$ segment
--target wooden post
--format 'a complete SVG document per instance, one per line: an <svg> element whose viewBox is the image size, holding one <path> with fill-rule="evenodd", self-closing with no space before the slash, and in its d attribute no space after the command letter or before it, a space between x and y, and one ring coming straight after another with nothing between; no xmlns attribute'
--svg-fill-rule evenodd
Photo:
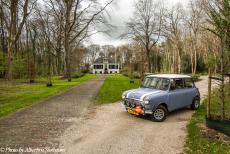
<svg viewBox="0 0 230 154"><path fill-rule="evenodd" d="M212 85L211 79L212 75L210 67L209 69L209 73L208 86L208 96L207 109L207 118L210 118L210 110L211 96L211 83Z"/></svg>
<svg viewBox="0 0 230 154"><path fill-rule="evenodd" d="M229 94L229 98L230 96L230 73L229 76L229 88L228 90Z"/></svg>
<svg viewBox="0 0 230 154"><path fill-rule="evenodd" d="M221 120L224 120L225 116L225 106L224 102L225 104L224 100L225 102L224 87L225 89L224 80L224 52L225 48L224 43L222 38L221 41L221 48L222 46L221 53L221 59L220 57L221 65L221 86L220 84L221 93L220 97L221 101Z"/></svg>

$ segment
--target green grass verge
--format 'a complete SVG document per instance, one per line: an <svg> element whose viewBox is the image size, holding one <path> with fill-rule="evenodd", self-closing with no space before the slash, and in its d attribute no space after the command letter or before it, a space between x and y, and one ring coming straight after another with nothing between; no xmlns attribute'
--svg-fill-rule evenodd
<svg viewBox="0 0 230 154"><path fill-rule="evenodd" d="M201 107L193 116L190 122L187 127L188 131L188 134L186 144L186 148L185 152L189 154L229 154L230 152L230 145L228 145L219 140L211 139L205 137L201 134L200 129L198 126L202 124L205 124L205 119L206 111L205 104L206 100Z"/></svg>
<svg viewBox="0 0 230 154"><path fill-rule="evenodd" d="M130 79L129 78L122 75L109 75L106 79L96 98L96 104L102 104L113 103L118 101L121 100L121 96L123 92L130 89L134 89L139 87L140 85L140 80L134 79L134 83L130 83Z"/></svg>
<svg viewBox="0 0 230 154"><path fill-rule="evenodd" d="M0 80L0 117L3 116L7 115L16 111L22 108L24 108L47 98L56 94L64 91L72 87L80 85L80 84L96 77L97 76L90 74L88 74L80 78L74 79L73 77L72 82L67 82L67 80L61 80L56 77L53 78L53 86L51 87L46 87L45 80L46 79L38 79L40 80L33 84L29 84L24 81L26 80L15 80L9 83L3 80Z"/></svg>

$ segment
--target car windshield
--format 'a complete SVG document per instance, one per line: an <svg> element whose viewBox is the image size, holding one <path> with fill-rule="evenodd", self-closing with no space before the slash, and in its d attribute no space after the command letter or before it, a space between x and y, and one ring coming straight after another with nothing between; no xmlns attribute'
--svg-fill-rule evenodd
<svg viewBox="0 0 230 154"><path fill-rule="evenodd" d="M146 77L142 84L143 89L144 88L148 88L162 90L168 90L170 84L170 80L168 79L162 78L150 77Z"/></svg>

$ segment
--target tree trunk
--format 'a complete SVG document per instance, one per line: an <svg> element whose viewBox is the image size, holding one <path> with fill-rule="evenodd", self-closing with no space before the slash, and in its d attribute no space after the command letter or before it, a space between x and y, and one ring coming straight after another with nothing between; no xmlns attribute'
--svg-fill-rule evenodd
<svg viewBox="0 0 230 154"><path fill-rule="evenodd" d="M60 77L61 74L61 70L62 68L61 67L62 63L61 56L61 47L62 46L58 47L57 52L57 65L56 63L57 67L57 73Z"/></svg>
<svg viewBox="0 0 230 154"><path fill-rule="evenodd" d="M191 67L191 71L193 75L194 71L193 70L194 66L193 55L192 50L190 54L192 55L190 55Z"/></svg>
<svg viewBox="0 0 230 154"><path fill-rule="evenodd" d="M61 60L61 56L60 52L57 52L57 73L60 77L61 73L61 62L62 64Z"/></svg>
<svg viewBox="0 0 230 154"><path fill-rule="evenodd" d="M65 43L66 59L65 57L66 65L66 76L69 82L71 82L71 69L70 56L70 52L68 40L66 40Z"/></svg>
<svg viewBox="0 0 230 154"><path fill-rule="evenodd" d="M6 75L6 79L8 80L12 80L12 76L13 66L13 56L14 44L13 46L11 42L9 42L8 49L8 57Z"/></svg>
<svg viewBox="0 0 230 154"><path fill-rule="evenodd" d="M178 73L181 73L181 59L180 50L178 50Z"/></svg>
<svg viewBox="0 0 230 154"><path fill-rule="evenodd" d="M196 74L197 66L197 50L195 49L194 62L194 69L193 74Z"/></svg>
<svg viewBox="0 0 230 154"><path fill-rule="evenodd" d="M130 79L133 79L133 74L132 61L131 57L133 56L131 56L129 60L129 75Z"/></svg>
<svg viewBox="0 0 230 154"><path fill-rule="evenodd" d="M51 58L52 60L50 50L50 48L48 44L48 48L47 51L48 49L47 55L48 53L48 64L47 68L48 66L47 71L47 87L51 87L52 86L52 82L51 77L52 79L51 68Z"/></svg>
<svg viewBox="0 0 230 154"><path fill-rule="evenodd" d="M148 73L152 73L151 66L150 52L147 48L146 50L147 55L148 69Z"/></svg>
<svg viewBox="0 0 230 154"><path fill-rule="evenodd" d="M209 73L208 86L208 96L207 109L207 118L211 117L210 116L210 110L211 96L211 86L212 82L211 81L212 73L211 72L211 68L209 68Z"/></svg>
<svg viewBox="0 0 230 154"><path fill-rule="evenodd" d="M141 63L140 68L141 66L140 74L140 78L141 82L144 80L145 74L144 64L143 55L141 59Z"/></svg>
<svg viewBox="0 0 230 154"><path fill-rule="evenodd" d="M65 37L64 46L66 54L65 60L66 62L66 76L69 82L71 82L71 64L70 59L71 61L70 56L71 58L70 43L70 32L69 34L70 28L70 18L71 6L71 2L68 3L68 0L65 5L66 5L66 9L65 16L66 20L65 25Z"/></svg>
<svg viewBox="0 0 230 154"><path fill-rule="evenodd" d="M12 80L13 62L14 57L13 54L15 49L15 45L16 41L15 42L16 33L17 17L17 3L19 2L15 1L11 1L10 10L10 15L11 19L9 35L8 44L8 55L7 68L6 79L8 80Z"/></svg>

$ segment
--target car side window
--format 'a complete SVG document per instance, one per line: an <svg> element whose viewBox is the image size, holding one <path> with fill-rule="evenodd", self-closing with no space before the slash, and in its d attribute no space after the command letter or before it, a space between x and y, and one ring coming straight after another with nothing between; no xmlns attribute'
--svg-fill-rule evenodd
<svg viewBox="0 0 230 154"><path fill-rule="evenodd" d="M184 84L183 79L175 79L175 83L176 89L183 89L184 88Z"/></svg>
<svg viewBox="0 0 230 154"><path fill-rule="evenodd" d="M183 89L184 87L184 80L182 79L173 79L171 85L170 89L172 90Z"/></svg>
<svg viewBox="0 0 230 154"><path fill-rule="evenodd" d="M186 80L185 78L185 88L193 88L194 86L193 82L191 78L187 78Z"/></svg>

